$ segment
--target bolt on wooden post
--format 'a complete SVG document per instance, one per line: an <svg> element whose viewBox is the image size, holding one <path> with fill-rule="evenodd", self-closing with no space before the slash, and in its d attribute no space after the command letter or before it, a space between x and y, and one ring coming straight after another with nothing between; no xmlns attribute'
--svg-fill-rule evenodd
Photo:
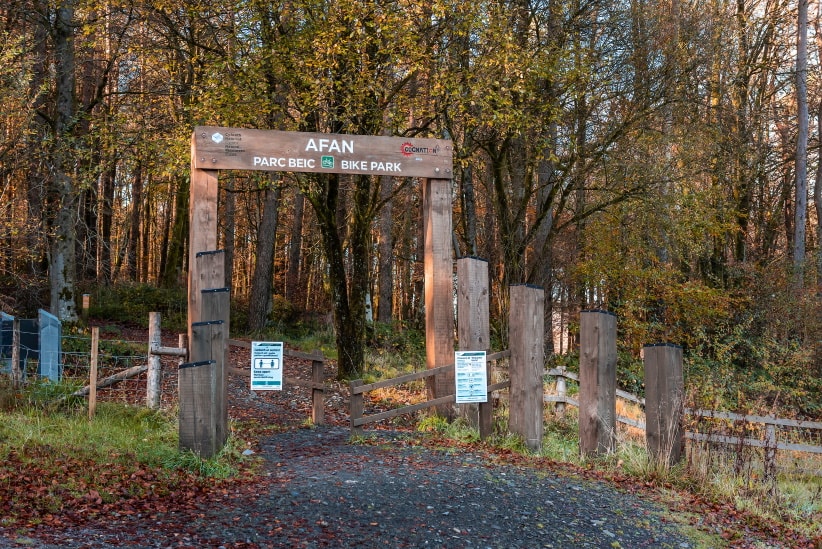
<svg viewBox="0 0 822 549"><path fill-rule="evenodd" d="M684 403L682 359L683 355L681 347L669 344L654 344L643 347L644 377L646 396L646 441L649 453L657 460L673 465L682 458L683 434L682 418Z"/></svg>
<svg viewBox="0 0 822 549"><path fill-rule="evenodd" d="M584 455L592 455L612 452L615 448L616 410L616 315L605 311L581 311L580 316L580 387L579 428L580 452Z"/></svg>
<svg viewBox="0 0 822 549"><path fill-rule="evenodd" d="M537 451L541 448L543 433L543 387L542 376L544 369L544 291L539 287L528 285L513 285L509 288L510 296L509 327L510 365L509 431L521 435L530 450Z"/></svg>

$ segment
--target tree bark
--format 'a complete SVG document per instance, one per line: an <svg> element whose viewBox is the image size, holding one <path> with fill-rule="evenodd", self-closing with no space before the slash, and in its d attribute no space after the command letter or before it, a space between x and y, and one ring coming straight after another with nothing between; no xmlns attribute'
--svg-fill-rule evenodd
<svg viewBox="0 0 822 549"><path fill-rule="evenodd" d="M77 196L71 176L70 161L70 139L76 111L75 93L74 2L68 0L58 8L54 31L56 69L57 109L55 119L55 147L52 157L52 191L57 198L55 226L55 234L51 248L50 276L51 312L63 321L74 321L78 318L75 301L76 283L76 238Z"/></svg>
<svg viewBox="0 0 822 549"><path fill-rule="evenodd" d="M285 297L291 304L304 303L304 299L301 299L300 270L304 208L305 199L300 189L295 189L293 220L290 237L288 267L286 278Z"/></svg>
<svg viewBox="0 0 822 549"><path fill-rule="evenodd" d="M256 261L250 294L249 311L249 330L254 331L260 331L265 327L271 301L272 283L274 256L280 199L282 191L282 187L279 181L272 181L265 191L262 220L258 230Z"/></svg>
<svg viewBox="0 0 822 549"><path fill-rule="evenodd" d="M142 189L143 185L142 162L138 160L134 168L134 172L132 182L132 197L129 236L127 254L127 276L130 281L139 281L138 272L138 253L140 240L141 226Z"/></svg>
<svg viewBox="0 0 822 549"><path fill-rule="evenodd" d="M795 196L793 249L794 287L800 290L804 284L805 247L808 191L807 184L807 150L809 127L809 118L807 88L808 61L807 54L808 0L799 0L798 7L798 15L796 51L796 85L797 123L798 127L795 162Z"/></svg>
<svg viewBox="0 0 822 549"><path fill-rule="evenodd" d="M393 229L393 208L390 200L393 180L390 176L383 176L380 180L380 200L384 205L380 213L378 250L379 256L379 271L378 286L379 286L377 320L383 323L390 323L393 317L394 267L394 261L393 252L394 248Z"/></svg>
<svg viewBox="0 0 822 549"><path fill-rule="evenodd" d="M103 171L100 177L100 198L99 207L100 229L97 252L98 263L97 272L97 281L107 285L112 281L112 264L111 245L113 214L113 206L117 165L113 158L110 163Z"/></svg>
<svg viewBox="0 0 822 549"><path fill-rule="evenodd" d="M190 179L186 178L180 184L175 197L174 222L164 270L160 273L160 285L164 288L172 288L177 286L181 280L181 275L186 269L185 263L187 255L185 250L188 237L189 227L188 207L190 183Z"/></svg>

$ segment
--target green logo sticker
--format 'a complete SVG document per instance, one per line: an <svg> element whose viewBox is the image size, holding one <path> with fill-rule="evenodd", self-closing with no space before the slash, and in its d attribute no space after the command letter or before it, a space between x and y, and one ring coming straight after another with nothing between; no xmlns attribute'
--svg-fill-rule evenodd
<svg viewBox="0 0 822 549"><path fill-rule="evenodd" d="M321 159L321 167L325 169L333 169L335 164L335 160L333 156L322 156Z"/></svg>

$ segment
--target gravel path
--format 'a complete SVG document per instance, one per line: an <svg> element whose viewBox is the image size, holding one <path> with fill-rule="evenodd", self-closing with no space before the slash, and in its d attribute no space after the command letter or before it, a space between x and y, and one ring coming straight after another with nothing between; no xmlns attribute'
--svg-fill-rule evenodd
<svg viewBox="0 0 822 549"><path fill-rule="evenodd" d="M408 432L367 431L368 443L351 444L344 399L335 393L327 400L326 419L331 426L299 429L311 405L306 390L294 389L258 394L248 392L246 379L232 375L230 379L230 415L285 427L285 431L263 438L256 448L263 460L262 471L252 484L239 482L211 492L197 505L169 503L168 508L150 516L117 514L79 526L48 530L42 526L31 531L9 531L0 523L0 548L89 549L116 547L153 548L319 548L528 548L549 547L586 548L687 548L696 546L672 523L665 521L665 509L604 484L543 470L491 463L486 456L461 450L435 449L420 444L415 434ZM237 356L233 362L247 364L246 357ZM301 374L310 377L310 362ZM163 392L174 395L173 386Z"/></svg>
<svg viewBox="0 0 822 549"><path fill-rule="evenodd" d="M692 541L663 519L664 509L606 485L532 469L490 464L478 454L424 448L402 433L376 432L367 444L349 444L349 430L338 427L320 427L312 429L294 429L263 440L261 447L265 468L258 484L239 492L223 494L194 508L178 510L154 517L112 517L109 522L52 533L40 532L0 542L0 547L87 548L118 547L199 547L310 548L325 547L398 548L407 547L466 548L617 548L621 547L692 548Z"/></svg>
<svg viewBox="0 0 822 549"><path fill-rule="evenodd" d="M672 526L663 522L659 508L607 486L509 466L489 466L477 455L418 448L392 434L374 434L381 439L366 445L347 445L348 431L337 428L323 428L279 435L268 440L264 447L272 478L282 482L278 488L265 492L233 526L231 540L255 542L262 547L437 547L520 548L543 547L692 547L691 542ZM203 524L218 519L220 514L206 514Z"/></svg>

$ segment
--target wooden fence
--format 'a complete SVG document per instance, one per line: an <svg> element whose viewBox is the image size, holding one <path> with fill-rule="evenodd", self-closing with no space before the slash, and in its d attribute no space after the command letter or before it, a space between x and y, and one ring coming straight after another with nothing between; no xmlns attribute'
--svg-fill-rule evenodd
<svg viewBox="0 0 822 549"><path fill-rule="evenodd" d="M310 354L284 349L283 356L304 360L310 360L312 364L312 380L305 380L288 377L283 378L284 385L289 385L307 388L311 390L312 400L311 419L314 425L324 425L324 408L325 394L331 389L324 384L324 367L325 359L321 352L315 351ZM233 346L250 349L252 344L247 341L229 339L229 346ZM245 370L229 366L229 373L250 378L251 370Z"/></svg>
<svg viewBox="0 0 822 549"><path fill-rule="evenodd" d="M350 420L352 432L356 434L361 434L363 425L408 414L433 407L455 403L457 395L453 394L441 397L375 414L364 416L364 394L374 390L396 386L415 381L428 379L454 369L454 363L436 368L428 369L394 378L366 384L360 379L350 381ZM480 436L485 436L491 432L491 397L493 392L510 387L510 379L487 385L488 402L480 404ZM491 364L501 359L510 357L510 350L498 352L486 355L486 363Z"/></svg>
<svg viewBox="0 0 822 549"><path fill-rule="evenodd" d="M818 431L822 437L822 422L814 422L700 409L684 408L684 414L699 420L723 420L737 423L761 424L765 426L765 436L761 439L720 434L686 431L684 435L687 439L712 443L784 450L817 454L822 454L822 446L779 441L778 427ZM454 365L450 364L368 384L359 379L350 381L350 421L352 433L361 434L364 425L455 402L454 394L369 415L364 415L364 395L369 392L429 378L441 374L447 369L453 369ZM543 403L554 403L560 411L566 404L579 408L579 400L567 395L566 380L579 383L579 375L564 369L550 368L544 370L543 375L556 378L557 394L543 394ZM488 402L480 405L480 435L484 440L491 432L491 411L492 393L510 387L510 379L487 385ZM643 408L645 404L645 399L617 388L614 396ZM617 414L615 420L620 423L643 431L647 428L644 421ZM510 356L510 350L489 354L485 360L490 364Z"/></svg>
<svg viewBox="0 0 822 549"><path fill-rule="evenodd" d="M822 422L805 421L765 416L742 414L730 412L698 409L685 407L683 411L685 415L700 421L709 420L721 420L733 422L738 425L743 424L762 424L765 428L765 433L762 439L723 434L685 431L684 437L691 440L736 446L741 445L760 448L768 448L817 454L822 454L822 446L779 441L778 427L818 431L822 437ZM571 380L579 383L579 376L563 369L546 369L544 373L557 379L558 394L544 394L544 402L579 407L579 401L567 395L564 380ZM615 396L644 408L646 400L617 388ZM644 431L647 427L644 421L617 415L616 420L625 425Z"/></svg>

